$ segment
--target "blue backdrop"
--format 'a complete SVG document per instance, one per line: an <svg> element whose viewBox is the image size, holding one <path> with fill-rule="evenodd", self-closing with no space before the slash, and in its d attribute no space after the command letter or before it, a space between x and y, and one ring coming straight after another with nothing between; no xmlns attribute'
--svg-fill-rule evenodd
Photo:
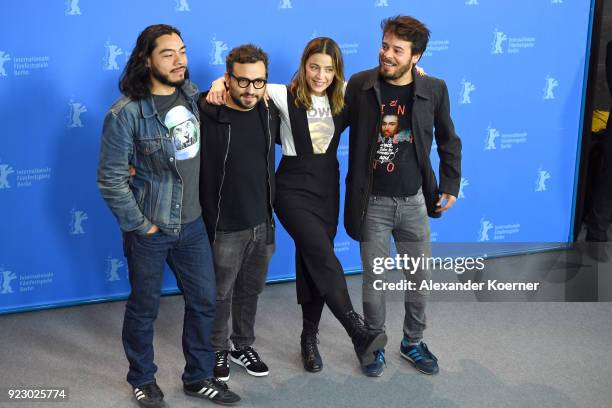
<svg viewBox="0 0 612 408"><path fill-rule="evenodd" d="M286 84L296 69L304 44L315 36L330 36L340 44L344 54L347 75L375 66L381 37L380 19L397 14L410 14L425 22L432 31L431 42L420 64L429 74L446 79L450 94L452 115L464 147L462 188L457 206L440 220L432 221L433 241L446 242L562 242L570 240L587 55L592 7L591 0L441 0L434 2L387 0L332 1L316 0L209 1L201 0L49 0L3 1L0 19L0 116L4 127L0 149L0 313L47 306L123 297L130 291L118 227L98 192L95 179L102 120L111 103L118 97L117 81L138 34L146 25L163 22L180 27L187 47L192 79L203 89L224 72L224 60L229 49L244 42L255 42L270 53L270 80ZM276 280L294 277L293 245L286 233L279 227L277 248L268 279ZM340 225L335 250L347 271L360 269L358 245L349 239ZM344 171L348 145L344 137L338 152ZM176 289L174 278L167 272L164 289Z"/></svg>

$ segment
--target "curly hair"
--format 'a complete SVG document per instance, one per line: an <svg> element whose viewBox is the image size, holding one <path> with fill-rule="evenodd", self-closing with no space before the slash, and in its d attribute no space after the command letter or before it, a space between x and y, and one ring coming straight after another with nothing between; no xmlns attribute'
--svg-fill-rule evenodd
<svg viewBox="0 0 612 408"><path fill-rule="evenodd" d="M268 74L268 55L259 47L253 44L245 44L232 49L226 58L226 70L229 74L233 74L233 63L246 64L256 63L260 61L264 64L266 71L266 79Z"/></svg>

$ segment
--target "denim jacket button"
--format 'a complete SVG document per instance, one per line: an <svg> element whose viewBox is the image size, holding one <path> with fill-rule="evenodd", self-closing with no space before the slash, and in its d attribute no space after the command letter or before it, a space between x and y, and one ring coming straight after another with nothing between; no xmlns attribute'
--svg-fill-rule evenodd
<svg viewBox="0 0 612 408"><path fill-rule="evenodd" d="M171 156L169 159L170 162L173 162L174 160L173 156L172 158Z"/></svg>

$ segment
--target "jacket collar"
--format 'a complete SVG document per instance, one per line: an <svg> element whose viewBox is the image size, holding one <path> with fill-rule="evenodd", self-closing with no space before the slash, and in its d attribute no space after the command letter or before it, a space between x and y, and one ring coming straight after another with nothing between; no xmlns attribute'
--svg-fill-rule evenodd
<svg viewBox="0 0 612 408"><path fill-rule="evenodd" d="M144 118L148 118L152 117L157 114L157 111L154 104L152 94L146 98L140 101L140 105L141 113ZM180 91L182 91L188 99L192 99L194 95L198 94L198 89L196 85L192 82L190 80L186 80L184 84L181 86Z"/></svg>
<svg viewBox="0 0 612 408"><path fill-rule="evenodd" d="M412 71L414 87L414 93L415 97L419 97L424 99L428 99L431 97L427 91L426 85L423 77L417 73L414 67L413 67ZM362 90L374 89L379 92L380 86L381 79L379 74L378 67L376 67L367 71L367 75L362 87Z"/></svg>

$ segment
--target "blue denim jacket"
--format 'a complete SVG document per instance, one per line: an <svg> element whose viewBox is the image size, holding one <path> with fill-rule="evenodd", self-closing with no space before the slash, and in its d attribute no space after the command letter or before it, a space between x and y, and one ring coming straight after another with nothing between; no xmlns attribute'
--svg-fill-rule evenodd
<svg viewBox="0 0 612 408"><path fill-rule="evenodd" d="M114 103L106 116L104 121L97 174L97 184L105 201L118 221L121 229L126 232L133 231L143 235L155 224L165 233L178 236L181 226L181 210L183 191L182 180L176 166L174 145L169 131L159 117L151 96L138 102L124 96ZM186 81L181 90L190 102L193 114L199 119L199 114L196 102L198 91L194 83ZM130 178L128 170L129 164L136 168L136 175Z"/></svg>

